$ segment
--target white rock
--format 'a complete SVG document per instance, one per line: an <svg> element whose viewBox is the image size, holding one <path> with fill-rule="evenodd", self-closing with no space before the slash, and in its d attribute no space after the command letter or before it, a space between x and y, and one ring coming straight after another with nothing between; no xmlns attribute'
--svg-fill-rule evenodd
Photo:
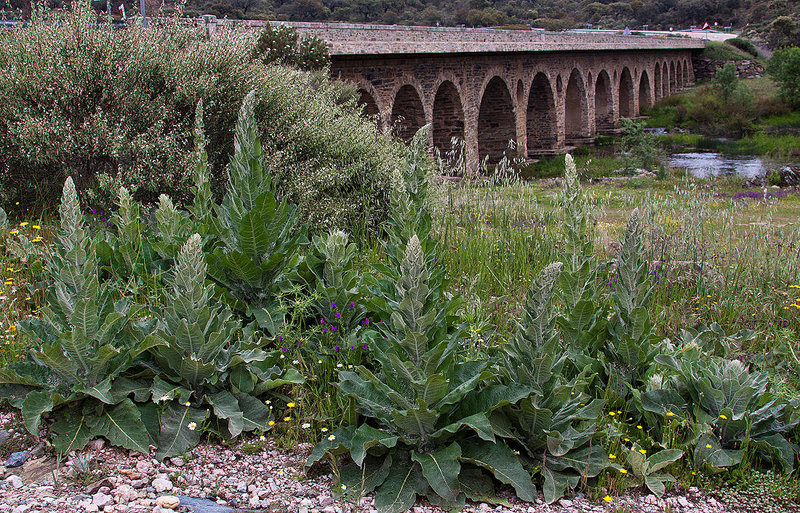
<svg viewBox="0 0 800 513"><path fill-rule="evenodd" d="M88 504L84 506L84 511L88 513L97 513L99 510L98 506L92 503Z"/></svg>
<svg viewBox="0 0 800 513"><path fill-rule="evenodd" d="M12 510L12 513L25 513L30 509L30 505L24 504L26 505L20 505L16 507Z"/></svg>
<svg viewBox="0 0 800 513"><path fill-rule="evenodd" d="M561 499L559 502L559 504L563 507L567 508L572 506L573 504L574 503L570 500L566 499Z"/></svg>
<svg viewBox="0 0 800 513"><path fill-rule="evenodd" d="M98 492L92 496L92 503L99 508L106 508L104 507L113 503L113 497L102 492Z"/></svg>
<svg viewBox="0 0 800 513"><path fill-rule="evenodd" d="M170 462L173 466L178 467L182 467L185 465L185 461L183 458L179 457L172 457L174 458L170 458Z"/></svg>
<svg viewBox="0 0 800 513"><path fill-rule="evenodd" d="M180 502L179 498L174 496L167 495L160 497L156 500L156 504L162 508L173 510L179 506Z"/></svg>
<svg viewBox="0 0 800 513"><path fill-rule="evenodd" d="M21 478L20 477L15 475L12 475L5 479L6 484L9 486L13 487L14 489L18 489L22 487L23 486L23 482Z"/></svg>
<svg viewBox="0 0 800 513"><path fill-rule="evenodd" d="M172 482L167 479L159 478L153 480L152 485L158 493L163 493L163 492L171 490L173 486Z"/></svg>
<svg viewBox="0 0 800 513"><path fill-rule="evenodd" d="M684 497L679 497L678 499L678 503L681 507L685 508L689 508L691 505L688 500Z"/></svg>

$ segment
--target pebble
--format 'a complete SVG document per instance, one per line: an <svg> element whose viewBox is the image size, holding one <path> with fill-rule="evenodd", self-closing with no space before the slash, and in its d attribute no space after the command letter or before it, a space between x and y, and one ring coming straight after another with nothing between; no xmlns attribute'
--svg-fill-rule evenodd
<svg viewBox="0 0 800 513"><path fill-rule="evenodd" d="M11 433L7 430L0 430L0 445L4 444L7 441L11 438Z"/></svg>
<svg viewBox="0 0 800 513"><path fill-rule="evenodd" d="M22 479L18 476L14 475L12 475L5 479L6 484L14 488L14 489L18 489L23 487L23 483Z"/></svg>

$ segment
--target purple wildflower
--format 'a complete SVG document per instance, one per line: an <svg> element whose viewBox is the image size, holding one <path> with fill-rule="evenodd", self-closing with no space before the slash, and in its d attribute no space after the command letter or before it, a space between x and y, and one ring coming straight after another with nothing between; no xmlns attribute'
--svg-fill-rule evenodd
<svg viewBox="0 0 800 513"><path fill-rule="evenodd" d="M336 308L335 302L331 302L331 308Z"/></svg>
<svg viewBox="0 0 800 513"><path fill-rule="evenodd" d="M325 324L325 322L324 318L321 318L320 320L320 324Z"/></svg>
<svg viewBox="0 0 800 513"><path fill-rule="evenodd" d="M362 347L362 349L366 350L367 348L367 343L364 343Z"/></svg>
<svg viewBox="0 0 800 513"><path fill-rule="evenodd" d="M337 326L332 326L331 329L331 331L336 332L338 330Z"/></svg>
<svg viewBox="0 0 800 513"><path fill-rule="evenodd" d="M342 318L341 317L340 311L339 313L338 310L335 314L335 317L338 319Z"/></svg>
<svg viewBox="0 0 800 513"><path fill-rule="evenodd" d="M337 345L335 345L334 348L335 351L338 352L340 351L340 347Z"/></svg>
<svg viewBox="0 0 800 513"><path fill-rule="evenodd" d="M369 318L365 318L362 322L363 325L368 325L369 323Z"/></svg>
<svg viewBox="0 0 800 513"><path fill-rule="evenodd" d="M285 353L289 350L285 347L282 347L281 349L283 353Z"/></svg>
<svg viewBox="0 0 800 513"><path fill-rule="evenodd" d="M349 306L350 309L353 309L355 307L354 302L351 302Z"/></svg>

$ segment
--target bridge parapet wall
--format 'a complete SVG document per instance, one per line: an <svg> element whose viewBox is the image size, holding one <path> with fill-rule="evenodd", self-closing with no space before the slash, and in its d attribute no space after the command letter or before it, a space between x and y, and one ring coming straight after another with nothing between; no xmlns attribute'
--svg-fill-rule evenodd
<svg viewBox="0 0 800 513"><path fill-rule="evenodd" d="M213 36L217 31L234 28L256 30L262 29L266 23L283 24L294 28L301 34L315 35L329 43L331 55L404 54L435 53L470 53L548 51L639 50L703 49L704 41L681 37L662 37L627 35L611 33L588 33L550 32L539 29L523 30L507 30L487 28L436 27L307 22L272 22L253 20L222 20L207 15L197 20L198 24L205 26L208 34Z"/></svg>

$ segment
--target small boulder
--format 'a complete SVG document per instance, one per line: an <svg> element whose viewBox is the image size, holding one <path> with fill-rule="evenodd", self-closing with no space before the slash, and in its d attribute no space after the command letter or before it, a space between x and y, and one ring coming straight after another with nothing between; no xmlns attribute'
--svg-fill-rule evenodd
<svg viewBox="0 0 800 513"><path fill-rule="evenodd" d="M92 503L96 505L97 507L102 509L109 505L113 504L113 497L102 492L96 492L92 497Z"/></svg>
<svg viewBox="0 0 800 513"><path fill-rule="evenodd" d="M158 478L152 481L152 485L157 493L162 493L171 490L173 486L172 482L167 479L162 478Z"/></svg>
<svg viewBox="0 0 800 513"><path fill-rule="evenodd" d="M160 497L156 500L156 504L162 508L168 509L172 510L177 509L180 504L179 498L175 496L166 495Z"/></svg>
<svg viewBox="0 0 800 513"><path fill-rule="evenodd" d="M20 466L25 463L29 459L29 455L28 451L13 452L3 465L8 468L12 468Z"/></svg>

